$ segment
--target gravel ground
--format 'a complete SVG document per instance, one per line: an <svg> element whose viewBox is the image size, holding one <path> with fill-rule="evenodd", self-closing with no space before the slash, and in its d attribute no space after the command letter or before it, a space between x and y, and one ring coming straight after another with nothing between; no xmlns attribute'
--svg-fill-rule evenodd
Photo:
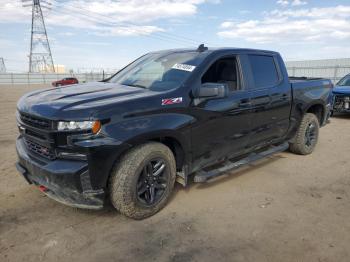
<svg viewBox="0 0 350 262"><path fill-rule="evenodd" d="M15 110L16 102L21 95L31 89L27 87L9 87L0 86L0 117L0 261L140 261L289 261L350 261L350 178L349 174L350 116L340 116L332 118L330 124L321 129L319 144L313 154L308 156L300 156L285 152L264 160L207 184L193 184L186 188L177 186L172 199L165 209L153 217L142 221L135 221L125 218L109 206L100 211L79 210L62 205L48 198L33 186L29 186L17 172L14 165L16 161L15 142L17 131L15 120Z"/></svg>

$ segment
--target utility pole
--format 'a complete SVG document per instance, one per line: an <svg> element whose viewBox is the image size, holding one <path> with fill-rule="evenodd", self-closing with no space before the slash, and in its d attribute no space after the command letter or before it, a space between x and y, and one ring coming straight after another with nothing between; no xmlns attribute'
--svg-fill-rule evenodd
<svg viewBox="0 0 350 262"><path fill-rule="evenodd" d="M32 13L31 36L30 48L29 63L29 73L42 72L55 72L55 70L51 51L48 39L41 3L51 5L50 3L42 0L22 0L24 7L32 6ZM42 6L47 8L47 6Z"/></svg>
<svg viewBox="0 0 350 262"><path fill-rule="evenodd" d="M0 73L6 73L6 69L4 60L1 56L0 58Z"/></svg>

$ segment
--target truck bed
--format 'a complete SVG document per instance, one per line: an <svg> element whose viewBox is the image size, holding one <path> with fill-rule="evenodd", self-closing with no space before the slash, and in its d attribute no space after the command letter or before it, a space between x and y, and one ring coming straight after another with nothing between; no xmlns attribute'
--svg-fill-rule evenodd
<svg viewBox="0 0 350 262"><path fill-rule="evenodd" d="M292 84L294 82L309 81L325 80L328 80L323 78L302 77L289 76L289 80Z"/></svg>
<svg viewBox="0 0 350 262"><path fill-rule="evenodd" d="M323 78L318 78L298 77L289 77L289 82L291 83L292 87L297 89L302 88L317 88L317 87L322 89L325 88L332 88L333 86L331 80Z"/></svg>
<svg viewBox="0 0 350 262"><path fill-rule="evenodd" d="M317 97L318 100L325 101L325 114L329 114L330 109L332 101L332 92L329 90L333 88L331 80L323 78L318 78L296 77L289 77L289 81L292 89L293 95L293 102L294 100L292 113L298 111L297 106L299 105L297 101L304 101L304 104L310 106L312 101L315 101ZM322 121L320 121L320 125L322 126L326 124L326 120L328 119L328 115L324 115Z"/></svg>

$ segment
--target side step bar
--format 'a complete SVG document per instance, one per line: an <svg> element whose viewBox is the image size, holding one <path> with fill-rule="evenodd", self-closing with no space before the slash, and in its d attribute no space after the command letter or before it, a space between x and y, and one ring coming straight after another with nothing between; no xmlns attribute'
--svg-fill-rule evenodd
<svg viewBox="0 0 350 262"><path fill-rule="evenodd" d="M224 166L218 168L207 172L205 171L201 171L197 173L194 177L194 182L199 183L203 183L213 178L215 178L225 174L225 172L237 169L241 167L252 163L256 161L277 153L282 152L288 149L289 145L287 141L286 143L277 146L273 146L264 151L257 153L252 153L246 157L242 159L235 162L229 161L223 163Z"/></svg>

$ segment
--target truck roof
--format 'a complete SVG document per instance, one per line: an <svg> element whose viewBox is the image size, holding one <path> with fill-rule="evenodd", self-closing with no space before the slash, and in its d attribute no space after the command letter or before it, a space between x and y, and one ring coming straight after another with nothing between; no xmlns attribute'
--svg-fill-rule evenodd
<svg viewBox="0 0 350 262"><path fill-rule="evenodd" d="M217 53L230 51L240 53L262 53L277 54L279 53L274 51L268 50L254 49L246 48L226 47L208 47L207 49L203 51L199 51L199 49L193 48L185 48L173 49L163 50L151 52L152 53L162 53L167 54L179 52L200 52L209 54L213 53Z"/></svg>

